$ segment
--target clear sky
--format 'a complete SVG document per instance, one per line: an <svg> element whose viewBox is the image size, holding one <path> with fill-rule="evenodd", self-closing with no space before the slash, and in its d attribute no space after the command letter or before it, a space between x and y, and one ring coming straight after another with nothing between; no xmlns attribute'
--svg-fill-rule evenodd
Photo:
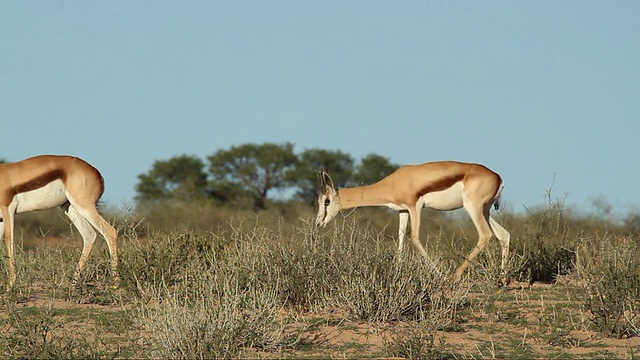
<svg viewBox="0 0 640 360"><path fill-rule="evenodd" d="M358 159L372 152L387 157L394 163L417 163L446 159L483 163L502 175L505 182L504 199L514 211L543 204L545 191L553 185L553 198L563 198L568 191L567 204L590 212L592 197L602 196L620 212L640 209L640 143L640 1L427 1L251 1L89 0L25 1L0 1L0 120L3 136L0 157L11 162L42 153L71 154L84 158L101 170L106 180L105 200L116 206L132 203L138 174L148 172L154 162L187 153L205 158L219 150L246 143L292 142L298 152L309 148L338 149Z"/></svg>

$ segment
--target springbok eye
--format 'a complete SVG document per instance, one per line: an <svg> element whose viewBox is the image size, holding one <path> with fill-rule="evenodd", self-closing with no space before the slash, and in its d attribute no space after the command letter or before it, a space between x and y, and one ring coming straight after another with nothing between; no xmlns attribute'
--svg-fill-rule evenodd
<svg viewBox="0 0 640 360"><path fill-rule="evenodd" d="M324 205L325 207L329 206L331 201L329 201L331 200L327 198L326 200L325 198Z"/></svg>

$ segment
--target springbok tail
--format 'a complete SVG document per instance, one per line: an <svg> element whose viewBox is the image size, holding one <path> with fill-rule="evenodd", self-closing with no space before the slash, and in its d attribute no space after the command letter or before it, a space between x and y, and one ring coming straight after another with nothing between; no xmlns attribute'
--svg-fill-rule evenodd
<svg viewBox="0 0 640 360"><path fill-rule="evenodd" d="M502 183L496 194L494 198L494 208L495 210L499 210L500 208L500 204L501 194L504 187L504 184Z"/></svg>

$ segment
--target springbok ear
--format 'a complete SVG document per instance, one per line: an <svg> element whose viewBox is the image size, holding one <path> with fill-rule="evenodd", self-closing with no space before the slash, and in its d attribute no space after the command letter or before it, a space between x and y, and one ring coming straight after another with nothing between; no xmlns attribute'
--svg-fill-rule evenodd
<svg viewBox="0 0 640 360"><path fill-rule="evenodd" d="M322 176L325 187L331 188L331 190L335 190L335 188L333 185L333 180L326 171L322 171Z"/></svg>
<svg viewBox="0 0 640 360"><path fill-rule="evenodd" d="M322 191L326 191L328 187L330 190L335 190L334 185L332 180L328 173L325 171L320 171L320 177L322 189Z"/></svg>

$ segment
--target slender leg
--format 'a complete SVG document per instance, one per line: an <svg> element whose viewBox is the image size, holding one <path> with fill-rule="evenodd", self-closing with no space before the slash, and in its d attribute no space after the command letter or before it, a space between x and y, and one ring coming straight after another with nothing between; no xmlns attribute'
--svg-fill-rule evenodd
<svg viewBox="0 0 640 360"><path fill-rule="evenodd" d="M454 281L459 281L461 278L463 273L469 265L485 247L492 236L492 232L489 223L489 206L484 206L479 208L472 205L467 201L464 206L471 218L478 232L479 237L476 246L468 256L457 269L454 276Z"/></svg>
<svg viewBox="0 0 640 360"><path fill-rule="evenodd" d="M14 209L10 209L6 206L2 206L0 210L3 220L2 225L4 238L6 243L7 250L8 264L8 280L6 286L6 290L8 290L12 287L16 280L15 267L14 242Z"/></svg>
<svg viewBox="0 0 640 360"><path fill-rule="evenodd" d="M79 214L95 228L103 236L106 241L111 259L111 269L114 286L118 287L120 279L118 272L118 259L117 236L117 232L98 212L94 205L94 207L87 209L77 208Z"/></svg>
<svg viewBox="0 0 640 360"><path fill-rule="evenodd" d="M409 213L411 220L411 239L414 246L421 254L425 259L429 260L429 257L426 251L422 245L419 239L420 221L421 205L416 208L410 208Z"/></svg>
<svg viewBox="0 0 640 360"><path fill-rule="evenodd" d="M491 217L489 217L489 222L492 230L494 234L498 239L500 243L502 251L502 256L501 269L504 277L502 282L506 285L509 281L506 277L506 269L509 258L510 233L505 229L495 220Z"/></svg>
<svg viewBox="0 0 640 360"><path fill-rule="evenodd" d="M84 219L73 206L68 206L65 212L79 232L83 239L83 248L72 282L75 285L79 279L81 271L83 270L85 266L90 254L97 235L96 233L87 220Z"/></svg>
<svg viewBox="0 0 640 360"><path fill-rule="evenodd" d="M400 211L399 214L399 232L398 249L398 253L401 253L403 249L404 240L406 236L406 230L409 218L409 213L406 211Z"/></svg>

